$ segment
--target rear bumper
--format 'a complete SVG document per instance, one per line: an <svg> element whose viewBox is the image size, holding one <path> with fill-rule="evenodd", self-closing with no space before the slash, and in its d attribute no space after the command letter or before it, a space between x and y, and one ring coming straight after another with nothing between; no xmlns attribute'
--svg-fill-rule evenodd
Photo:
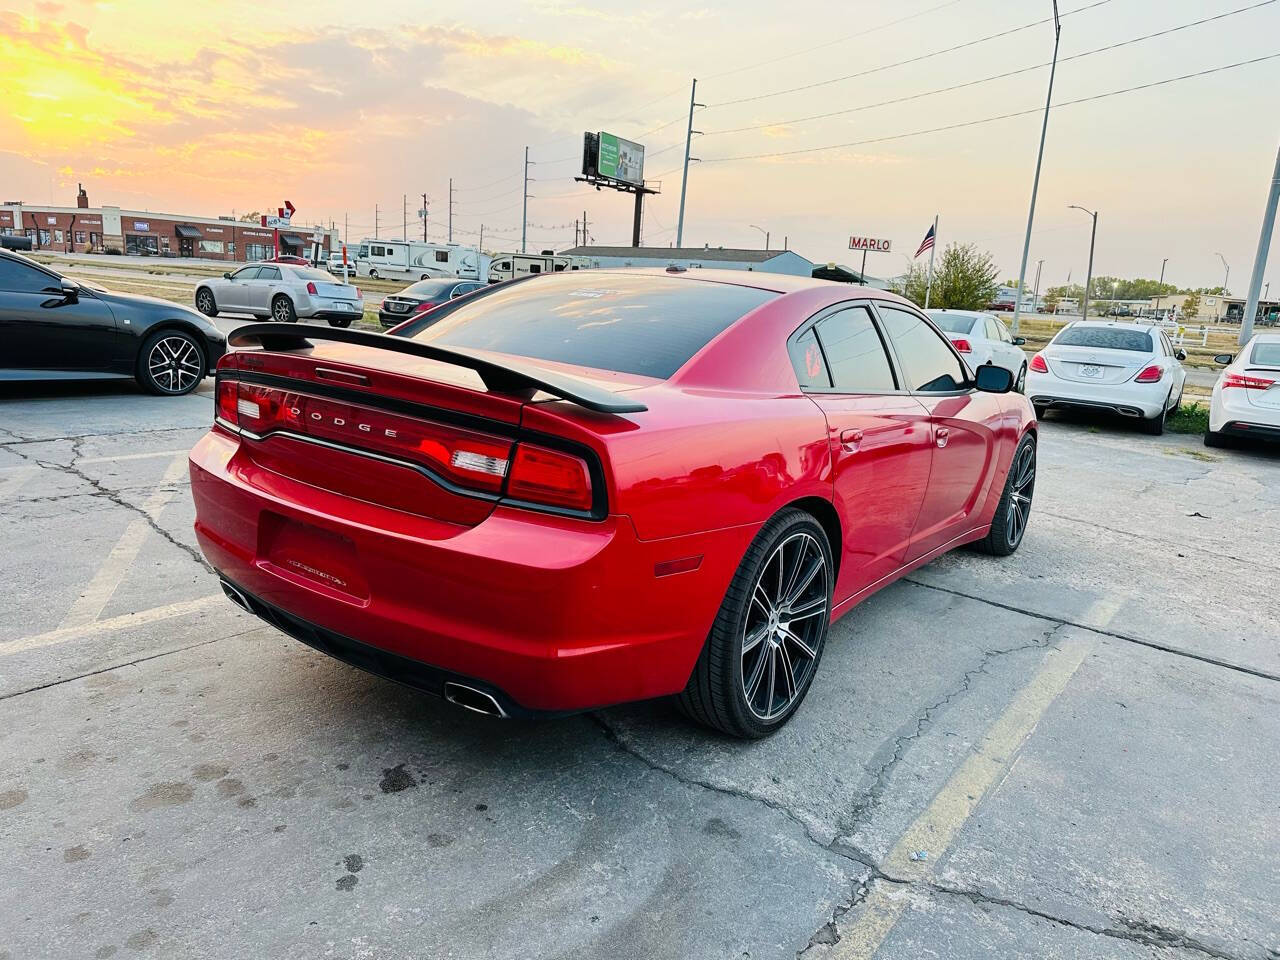
<svg viewBox="0 0 1280 960"><path fill-rule="evenodd" d="M1280 439L1280 409L1265 407L1251 403L1243 390L1235 389L1223 391L1220 382L1215 387L1210 406L1210 416L1209 429L1216 433L1261 439Z"/></svg>
<svg viewBox="0 0 1280 960"><path fill-rule="evenodd" d="M391 327L404 322L415 315L411 312L398 313L388 312L379 308L378 317L380 324L386 327Z"/></svg>
<svg viewBox="0 0 1280 960"><path fill-rule="evenodd" d="M1168 380L1144 386L1130 382L1119 384L1095 384L1066 381L1050 374L1028 373L1026 387L1026 395L1036 407L1061 408L1067 407L1108 411L1129 417L1152 418L1158 416L1166 401L1170 387Z"/></svg>
<svg viewBox="0 0 1280 960"><path fill-rule="evenodd" d="M358 319L363 315L364 309L363 300L339 300L316 297L309 297L304 300L299 300L296 307L296 313L301 318L319 318L326 319L334 317Z"/></svg>
<svg viewBox="0 0 1280 960"><path fill-rule="evenodd" d="M220 576L260 604L263 618L335 657L419 688L438 692L448 676L495 694L509 713L579 710L679 692L686 682L733 574L757 528L742 527L658 541L639 541L628 517L610 516L599 522L562 518L502 506L474 527L460 527L341 496L257 468L239 439L212 430L192 450L190 465L199 545ZM696 571L658 577L654 565L691 556L704 558ZM284 527L309 549L281 562L278 532Z"/></svg>

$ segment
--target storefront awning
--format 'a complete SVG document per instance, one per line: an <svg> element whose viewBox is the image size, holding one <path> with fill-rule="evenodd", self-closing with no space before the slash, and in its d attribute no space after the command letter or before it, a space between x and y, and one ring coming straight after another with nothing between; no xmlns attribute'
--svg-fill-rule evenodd
<svg viewBox="0 0 1280 960"><path fill-rule="evenodd" d="M301 249L303 245L299 237L287 235L282 233L279 236L279 240L282 247L288 247Z"/></svg>
<svg viewBox="0 0 1280 960"><path fill-rule="evenodd" d="M183 239L201 239L202 235L199 229L195 227L186 225L176 225L176 236Z"/></svg>

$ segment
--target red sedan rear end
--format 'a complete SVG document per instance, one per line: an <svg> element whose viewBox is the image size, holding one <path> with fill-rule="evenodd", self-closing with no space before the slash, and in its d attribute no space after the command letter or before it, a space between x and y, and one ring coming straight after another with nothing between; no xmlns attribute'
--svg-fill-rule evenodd
<svg viewBox="0 0 1280 960"><path fill-rule="evenodd" d="M337 658L488 714L516 715L577 710L676 693L694 717L733 733L756 737L777 728L797 709L817 667L829 621L873 590L954 544L999 533L1010 550L1008 526L1010 467L1032 437L1033 422L1021 397L968 384L959 357L947 390L928 398L907 382L867 403L839 390L848 348L820 318L854 299L888 377L904 377L884 320L863 290L790 278L596 271L534 278L445 305L429 327L407 324L395 336L271 323L242 328L218 369L216 422L190 455L199 542L233 600L299 639ZM956 474L932 490L931 470L951 436Z"/></svg>

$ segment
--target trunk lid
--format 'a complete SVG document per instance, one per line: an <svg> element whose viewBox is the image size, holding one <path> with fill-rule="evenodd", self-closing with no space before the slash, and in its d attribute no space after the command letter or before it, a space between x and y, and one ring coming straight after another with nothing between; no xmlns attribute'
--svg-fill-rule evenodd
<svg viewBox="0 0 1280 960"><path fill-rule="evenodd" d="M1280 410L1280 367L1255 365L1247 367L1243 370L1244 375L1264 379L1269 379L1275 381L1270 387L1264 390L1247 389L1243 391L1250 404L1257 407L1274 410Z"/></svg>
<svg viewBox="0 0 1280 960"><path fill-rule="evenodd" d="M335 281L315 281L317 295L325 298L354 301L359 299L357 288L353 285Z"/></svg>
<svg viewBox="0 0 1280 960"><path fill-rule="evenodd" d="M1126 382L1155 359L1151 354L1138 351L1107 348L1052 344L1042 352L1051 372L1062 380L1087 383L1114 384Z"/></svg>

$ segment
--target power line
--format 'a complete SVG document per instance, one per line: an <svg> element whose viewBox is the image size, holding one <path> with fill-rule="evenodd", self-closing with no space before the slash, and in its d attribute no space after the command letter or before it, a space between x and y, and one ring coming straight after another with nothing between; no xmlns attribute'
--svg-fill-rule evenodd
<svg viewBox="0 0 1280 960"><path fill-rule="evenodd" d="M898 140L933 133L965 128L1017 117L1042 113L1042 106L969 121L904 133L824 146L766 153L704 159L703 163L718 163L799 155ZM1167 84L1214 74L1240 67L1280 58L1280 52L1165 79L1053 104L1055 108L1100 100L1126 93L1162 86Z"/></svg>
<svg viewBox="0 0 1280 960"><path fill-rule="evenodd" d="M812 89L872 74L896 67L923 61L933 57L978 45L996 39L1012 35L1051 22L1053 18L1049 17L914 57L871 68L851 74L762 94L707 105L706 110L761 100ZM1094 0L1096 2L1062 13L1060 19L1081 12L1093 9L1112 2L1112 0Z"/></svg>
<svg viewBox="0 0 1280 960"><path fill-rule="evenodd" d="M519 176L519 173L512 173L486 184L482 185L466 187L454 187L457 192L485 190L502 183L515 177Z"/></svg>
<svg viewBox="0 0 1280 960"><path fill-rule="evenodd" d="M949 0L938 5L865 30L853 33L813 46L769 59L758 61L705 77L708 81L776 63L845 42L849 40L865 36L957 4L964 0Z"/></svg>
<svg viewBox="0 0 1280 960"><path fill-rule="evenodd" d="M802 123L845 115L887 105L897 104L983 84L1027 73L1050 65L1050 60L1045 62L978 79L963 82L923 92L861 105L850 108L820 114L739 127L705 131L704 136L724 135ZM1262 0L1257 3L1195 21L1059 58L1060 64L1157 38L1254 10L1277 2L1277 0Z"/></svg>

